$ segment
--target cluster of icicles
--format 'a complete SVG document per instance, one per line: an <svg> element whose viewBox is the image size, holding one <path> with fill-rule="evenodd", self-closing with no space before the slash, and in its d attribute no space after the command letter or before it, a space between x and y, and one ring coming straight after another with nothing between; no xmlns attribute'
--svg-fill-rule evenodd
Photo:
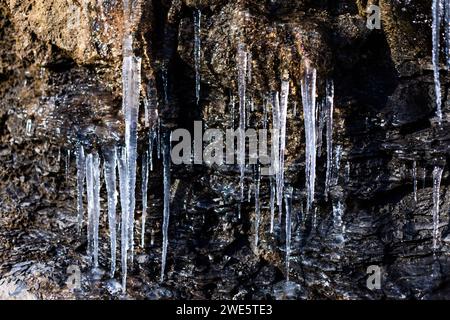
<svg viewBox="0 0 450 320"><path fill-rule="evenodd" d="M83 196L86 182L88 252L94 269L99 267L99 240L101 167L103 172L107 195L108 220L110 240L110 277L114 277L116 272L117 232L120 225L120 239L122 290L126 292L127 266L133 263L134 251L134 232L136 201L135 197L137 158L138 124L141 78L141 59L133 54L133 37L130 26L131 18L125 20L125 33L123 45L123 112L125 119L125 143L123 147L111 146L102 150L103 158L96 152L86 154L82 144L77 145L76 155L77 171L77 195L78 224L81 231L84 219ZM326 81L325 98L317 102L316 86L317 80L316 70L306 61L304 67L304 77L301 82L301 95L305 133L306 215L313 214L313 226L316 222L314 202L316 179L316 161L322 146L323 130L326 130L326 155L325 199L329 199L330 187L337 185L343 146L333 146L334 83L330 80ZM285 160L287 117L290 87L289 75L284 73L280 85L281 90L267 95L264 104L263 128L268 129L268 111L272 110L272 140L273 170L270 180L270 233L274 233L276 225L281 226L283 211L285 215L285 244L286 274L288 279L291 248L291 225L293 188L285 183ZM163 236L160 280L164 280L169 237L168 232L170 212L170 138L161 136L158 112L153 109L153 124L149 131L148 148L142 156L142 216L140 246L145 248L145 232L148 203L148 187L149 173L153 168L153 154L163 158L164 200L162 231ZM236 64L237 68L239 119L238 128L245 132L249 122L248 113L254 110L253 99L248 97L247 86L251 78L252 56L244 42L240 41L237 47ZM433 0L433 64L435 73L437 112L440 121L442 117L438 63L439 59L439 26L443 6L441 0ZM200 101L201 28L201 12L197 9L194 13L194 35L195 93L197 105ZM439 241L439 191L443 168L437 165L433 171L433 248L437 249ZM253 186L255 202L255 248L258 248L261 217L260 191L261 179L261 169L258 165ZM241 134L238 153L240 198L239 209L244 200L246 164L245 135ZM345 231L342 219L344 210L342 199L333 199L333 219L338 238L342 243ZM417 202L417 170L415 161L413 166L414 198ZM120 197L120 224L117 220L116 212L118 193ZM150 126L148 104L144 103L145 108L146 126ZM232 126L234 130L234 97L231 97ZM131 10L124 0L125 17L131 17ZM446 17L450 15L450 0L445 0ZM350 165L347 161L345 176L349 175ZM277 207L279 213L277 222L274 215ZM450 44L450 34L446 28L447 40ZM117 173L119 178L119 194L117 190ZM297 115L295 103L293 114ZM164 83L166 88L167 74ZM167 91L164 95L167 102Z"/></svg>
<svg viewBox="0 0 450 320"><path fill-rule="evenodd" d="M112 146L102 149L102 157L96 151L86 154L82 143L77 145L76 156L77 169L78 223L81 232L84 221L83 194L86 181L88 252L94 269L99 268L99 240L101 169L102 167L107 194L108 221L110 240L110 277L114 278L116 271L117 233L120 229L120 260L123 292L126 292L127 266L133 263L136 201L135 195L136 181L139 106L140 102L141 70L141 59L133 54L133 37L130 26L132 13L127 1L124 1L125 19L125 34L123 44L123 112L125 120L125 146ZM305 63L305 73L301 86L305 130L307 214L313 212L315 188L317 151L322 146L322 131L326 129L327 166L325 186L325 194L327 198L331 186L336 185L342 151L342 147L338 146L333 150L333 130L334 86L332 81L326 82L326 98L322 101L316 102L316 71L309 63ZM291 224L293 188L289 186L285 190L285 160L287 117L290 87L289 75L285 73L281 82L281 91L272 93L265 99L263 127L268 128L268 109L272 110L272 150L274 154L273 175L270 179L270 232L274 233L276 206L279 212L277 225L281 226L283 212L285 212L286 256L286 271L289 278L289 263L291 248ZM148 148L142 157L142 198L141 247L145 248L145 232L148 203L147 197L149 173L153 168L153 153L163 157L164 201L162 232L163 236L160 280L164 280L168 243L168 231L170 212L170 137L161 138L158 114L157 110L151 114L157 118L151 122L157 124L150 127ZM236 59L239 103L239 129L245 132L248 122L247 110L253 111L254 105L253 100L247 96L247 84L251 79L251 55L245 43L238 42ZM200 34L201 12L197 9L194 13L194 28L195 89L197 104L200 100L200 77L201 47ZM260 194L261 170L258 165L254 189L255 197L255 247L258 247L261 216ZM240 197L239 210L244 198L245 162L246 156L245 135L240 135L238 161L240 168ZM342 201L336 201L333 205L334 220L337 227L341 228L339 235L343 238L342 220L343 208ZM118 194L120 195L121 221L117 221L116 210ZM150 113L148 103L144 103L147 126ZM234 98L232 98L233 125L234 130ZM117 190L117 172L118 176L119 194ZM164 81L166 88L167 74Z"/></svg>

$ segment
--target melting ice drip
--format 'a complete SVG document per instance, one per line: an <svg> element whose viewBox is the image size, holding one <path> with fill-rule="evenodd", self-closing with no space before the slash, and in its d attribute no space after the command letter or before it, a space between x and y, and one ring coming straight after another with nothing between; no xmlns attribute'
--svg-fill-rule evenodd
<svg viewBox="0 0 450 320"><path fill-rule="evenodd" d="M435 165L433 172L433 250L437 249L440 242L439 226L440 220L439 204L440 200L440 187L443 170L443 168Z"/></svg>
<svg viewBox="0 0 450 320"><path fill-rule="evenodd" d="M196 90L195 88L196 96L196 103L198 104L200 99L200 95L201 79L200 74L201 52L201 12L198 8L194 12L194 51L195 73L195 80Z"/></svg>
<svg viewBox="0 0 450 320"><path fill-rule="evenodd" d="M316 114L316 69L312 68L307 65L306 68L304 78L301 83L303 108L304 114L305 135L306 143L306 157L305 166L306 178L307 200L306 214L309 214L313 206L315 190L316 166Z"/></svg>
<svg viewBox="0 0 450 320"><path fill-rule="evenodd" d="M142 210L141 233L141 248L144 248L145 244L145 229L147 213L147 199L148 201L147 193L148 189L149 167L149 153L150 152L146 151L143 156L142 159L142 183L141 187L142 199Z"/></svg>

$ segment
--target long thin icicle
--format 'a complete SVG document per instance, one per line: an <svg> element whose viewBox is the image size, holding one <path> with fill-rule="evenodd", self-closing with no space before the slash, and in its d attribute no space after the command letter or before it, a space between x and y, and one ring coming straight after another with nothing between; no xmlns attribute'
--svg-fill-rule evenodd
<svg viewBox="0 0 450 320"><path fill-rule="evenodd" d="M128 215L129 201L128 180L127 176L128 170L126 152L125 148L121 148L118 159L119 175L120 203L121 201L121 257L122 279L122 290L125 294L126 289L127 269L127 261L129 240L128 239Z"/></svg>
<svg viewBox="0 0 450 320"><path fill-rule="evenodd" d="M276 188L276 184L273 180L273 178L270 178L270 213L271 211L270 220L270 233L273 233L274 231L275 210L275 200Z"/></svg>
<svg viewBox="0 0 450 320"><path fill-rule="evenodd" d="M325 108L326 130L326 138L327 160L326 174L325 189L325 194L326 200L328 197L329 190L330 186L332 168L333 154L333 123L334 101L334 88L333 81L329 80L326 85L326 95Z"/></svg>
<svg viewBox="0 0 450 320"><path fill-rule="evenodd" d="M201 78L200 74L201 54L201 13L200 9L196 9L194 12L194 54L195 68L196 96L196 102L198 106L200 100Z"/></svg>
<svg viewBox="0 0 450 320"><path fill-rule="evenodd" d="M441 107L442 103L441 92L441 87L439 71L440 39L441 20L442 16L443 8L443 0L433 0L432 5L432 60L435 90L436 115L440 124L442 120L442 114Z"/></svg>
<svg viewBox="0 0 450 320"><path fill-rule="evenodd" d="M139 107L140 88L141 76L141 59L135 57L132 53L132 39L131 36L124 42L123 81L123 108L125 115L125 140L128 175L127 173L128 182L129 202L128 215L129 219L128 224L130 256L130 261L133 262L134 250L134 224L135 202L136 173L137 151L137 130Z"/></svg>
<svg viewBox="0 0 450 320"><path fill-rule="evenodd" d="M78 218L77 216L78 224L78 230L80 233L82 228L83 222L84 210L83 205L84 183L86 169L85 164L85 155L83 146L78 143L76 155L77 175L77 208Z"/></svg>
<svg viewBox="0 0 450 320"><path fill-rule="evenodd" d="M104 175L106 184L107 194L108 215L108 219L110 238L111 265L110 270L110 275L112 279L115 273L116 267L116 261L117 239L116 230L117 226L116 215L116 205L117 199L116 178L117 154L116 147L113 147L105 152L105 156Z"/></svg>
<svg viewBox="0 0 450 320"><path fill-rule="evenodd" d="M302 101L303 105L305 129L306 151L305 170L306 174L307 202L306 213L308 215L312 208L314 200L315 188L316 166L316 121L316 69L312 68L307 65L306 68L306 72L301 86L302 90Z"/></svg>
<svg viewBox="0 0 450 320"><path fill-rule="evenodd" d="M245 140L246 118L246 84L248 61L247 62L248 56L246 49L246 45L243 43L239 43L237 50L238 83L239 103L239 113L240 117L239 122L239 128L240 132L239 137L238 163L240 168L240 179L241 201L243 201L244 197L244 188L245 166Z"/></svg>
<svg viewBox="0 0 450 320"><path fill-rule="evenodd" d="M258 248L259 240L259 231L261 219L260 204L260 181L261 183L260 169L258 165L256 175L255 196L255 246L256 250Z"/></svg>
<svg viewBox="0 0 450 320"><path fill-rule="evenodd" d="M440 225L440 214L439 210L440 206L440 187L443 170L443 168L435 165L433 172L433 250L437 249L440 242L439 223Z"/></svg>
<svg viewBox="0 0 450 320"><path fill-rule="evenodd" d="M92 260L93 254L93 224L95 211L94 198L94 172L93 155L89 153L86 158L86 179L87 201L87 207L88 215L87 224L88 254Z"/></svg>
<svg viewBox="0 0 450 320"><path fill-rule="evenodd" d="M164 277L166 265L168 246L168 235L170 212L170 198L171 180L170 173L171 161L171 157L170 153L171 147L170 145L171 137L164 139L163 152L163 167L164 201L163 224L162 230L163 236L162 254L161 271L161 282L164 281Z"/></svg>
<svg viewBox="0 0 450 320"><path fill-rule="evenodd" d="M148 151L144 153L144 155L142 159L142 185L141 189L142 195L142 212L141 233L141 248L145 248L145 230L147 211L147 204L148 180L149 164L148 155Z"/></svg>
<svg viewBox="0 0 450 320"><path fill-rule="evenodd" d="M287 112L289 92L289 80L283 80L281 84L280 105L279 121L280 137L280 141L279 148L280 146L279 157L279 178L277 182L277 194L279 194L278 201L278 206L280 209L280 218L281 220L282 204L283 195L284 187L284 170L285 156L286 134L286 128Z"/></svg>
<svg viewBox="0 0 450 320"><path fill-rule="evenodd" d="M86 161L86 183L87 187L88 209L88 250L92 260L94 269L98 267L98 258L99 244L98 239L99 229L100 207L100 162L98 154L88 154Z"/></svg>
<svg viewBox="0 0 450 320"><path fill-rule="evenodd" d="M291 225L292 203L293 187L288 187L285 194L285 198L286 214L285 219L286 219L285 223L286 235L286 249L285 247L286 253L286 279L289 280L290 261L291 247L291 237L292 229Z"/></svg>
<svg viewBox="0 0 450 320"><path fill-rule="evenodd" d="M280 131L280 106L279 93L275 92L272 96L272 159L273 163L272 166L275 176L276 202L280 209L283 199L282 194L277 191L279 191L278 187L280 184L281 175L280 177ZM280 210L279 217L279 222L281 225L281 220L282 210Z"/></svg>

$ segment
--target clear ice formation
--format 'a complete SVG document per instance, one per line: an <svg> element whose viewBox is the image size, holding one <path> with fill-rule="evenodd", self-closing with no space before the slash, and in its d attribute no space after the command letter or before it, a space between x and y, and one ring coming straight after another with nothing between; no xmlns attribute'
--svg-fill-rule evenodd
<svg viewBox="0 0 450 320"><path fill-rule="evenodd" d="M432 193L433 201L433 250L437 250L440 243L440 235L439 231L440 217L440 190L441 180L443 171L443 167L435 166L433 172L433 195Z"/></svg>
<svg viewBox="0 0 450 320"><path fill-rule="evenodd" d="M315 190L316 166L316 129L316 70L308 65L306 65L305 75L301 83L305 130L306 150L306 157L305 166L306 178L307 200L306 215L310 213L313 206Z"/></svg>
<svg viewBox="0 0 450 320"><path fill-rule="evenodd" d="M333 155L333 123L334 101L334 86L333 81L329 80L326 85L326 98L324 108L325 108L326 134L327 163L326 168L325 192L325 196L327 200L330 186L332 169Z"/></svg>
<svg viewBox="0 0 450 320"><path fill-rule="evenodd" d="M95 154L88 154L86 161L86 182L88 206L88 252L91 257L94 269L98 267L98 259L99 241L98 237L99 231L100 205L100 160L98 154L94 153Z"/></svg>
<svg viewBox="0 0 450 320"><path fill-rule="evenodd" d="M260 184L261 182L260 169L258 165L256 175L255 196L255 249L259 248L258 247L259 241L259 232L261 219L260 204Z"/></svg>
<svg viewBox="0 0 450 320"><path fill-rule="evenodd" d="M442 114L441 107L442 103L441 90L440 76L439 72L440 68L439 66L440 46L440 38L441 22L443 14L443 0L433 0L432 5L432 60L435 91L436 115L440 124L442 120Z"/></svg>
<svg viewBox="0 0 450 320"><path fill-rule="evenodd" d="M289 280L290 257L291 251L291 238L292 228L291 223L292 207L292 203L293 189L290 185L286 190L285 197L285 203L286 211L285 220L286 218L285 224L286 242L285 246L286 256L286 279Z"/></svg>
<svg viewBox="0 0 450 320"><path fill-rule="evenodd" d="M116 182L117 154L116 147L113 147L105 152L104 174L106 185L107 195L108 217L108 221L110 237L110 250L111 256L110 277L113 278L116 270L116 262L117 240L116 227L117 229L116 212L117 195Z"/></svg>
<svg viewBox="0 0 450 320"><path fill-rule="evenodd" d="M170 213L170 199L171 179L170 175L171 157L170 153L171 151L171 146L170 142L172 137L167 137L169 138L164 139L163 152L163 171L164 197L163 226L162 230L163 236L162 257L161 268L161 282L164 281L164 277L166 265L168 246L168 233Z"/></svg>
<svg viewBox="0 0 450 320"><path fill-rule="evenodd" d="M79 142L77 145L76 157L77 175L77 214L78 226L78 230L80 233L82 229L84 212L83 204L84 184L86 168L85 167L85 156L84 147Z"/></svg>
<svg viewBox="0 0 450 320"><path fill-rule="evenodd" d="M194 51L195 73L195 84L196 102L198 106L200 100L201 78L200 74L201 52L201 12L198 8L194 12Z"/></svg>
<svg viewBox="0 0 450 320"><path fill-rule="evenodd" d="M128 239L129 234L128 229L128 215L129 201L128 180L127 176L128 172L127 157L125 148L121 148L118 157L119 179L120 200L121 208L121 257L122 279L122 289L125 294L126 289L127 269L129 240Z"/></svg>
<svg viewBox="0 0 450 320"><path fill-rule="evenodd" d="M244 43L240 42L237 48L237 58L238 80L239 108L239 128L240 132L239 139L238 162L240 170L240 182L239 182L241 193L241 201L245 200L244 199L244 189L245 167L245 157L246 159L245 150L245 140L246 118L246 95L247 85L246 81L247 75L248 60L247 48Z"/></svg>
<svg viewBox="0 0 450 320"><path fill-rule="evenodd" d="M148 189L149 167L149 160L148 151L146 151L143 156L142 159L142 184L141 188L142 198L142 210L141 233L141 248L145 248L145 229L147 213L147 203L148 199L147 194Z"/></svg>

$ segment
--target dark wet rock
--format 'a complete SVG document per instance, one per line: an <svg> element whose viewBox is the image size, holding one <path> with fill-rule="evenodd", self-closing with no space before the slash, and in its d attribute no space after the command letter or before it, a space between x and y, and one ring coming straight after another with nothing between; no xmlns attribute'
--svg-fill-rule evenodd
<svg viewBox="0 0 450 320"><path fill-rule="evenodd" d="M166 281L160 284L162 196L162 164L157 158L150 177L149 210L146 248L136 248L135 264L129 273L127 295L121 293L119 287L120 265L115 280L108 279L109 247L106 214L106 189L101 185L102 213L100 239L100 271L93 275L86 253L86 235L76 232L76 180L74 148L79 140L90 151L122 140L124 126L121 105L122 25L123 21L121 0L95 1L0 1L0 243L0 299L78 299L308 299L440 299L449 297L449 173L445 168L441 188L441 224L442 244L435 253L432 248L432 167L449 162L449 131L448 74L442 63L444 123L440 128L435 120L434 90L431 65L430 1L379 1L382 14L382 30L369 30L366 26L366 1L221 1L161 1L143 2L136 27L135 53L143 58L142 93L154 105L159 105L163 128L192 128L194 120L202 120L205 127L226 129L232 125L230 101L237 93L236 47L244 41L251 52L252 78L247 88L255 103L255 111L251 113L250 126L260 126L263 116L263 101L267 94L280 89L280 79L288 73L291 86L287 133L286 178L294 188L292 250L288 282L286 281L284 224L270 235L269 179L261 179L261 219L259 248L254 248L254 195L237 210L239 167L197 165L173 166L172 202ZM316 190L316 227L305 211L305 143L300 88L305 58L318 69L318 96L323 98L326 79L333 78L336 88L334 144L344 147L338 186L332 188L329 200L324 197L326 150L319 151ZM196 105L193 51L193 14L196 7L202 10L201 102ZM333 226L333 201L343 198L345 232L342 239ZM367 289L367 266L378 265L382 271L382 290ZM67 283L71 265L80 269L80 288L73 291ZM140 147L143 151L147 140L143 111L140 115ZM414 160L417 165L418 193L414 202L412 169ZM138 191L136 230L140 230L141 205ZM168 101L165 102L163 74L168 71ZM246 186L254 183L252 168L246 169ZM65 161L68 149L72 152L66 176ZM295 100L298 114L292 111Z"/></svg>

